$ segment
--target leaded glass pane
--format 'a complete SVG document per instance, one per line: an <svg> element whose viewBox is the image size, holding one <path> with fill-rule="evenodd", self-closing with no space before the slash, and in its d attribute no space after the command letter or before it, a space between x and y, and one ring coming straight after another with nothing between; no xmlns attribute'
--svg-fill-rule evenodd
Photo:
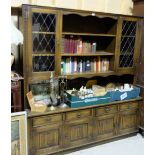
<svg viewBox="0 0 155 155"><path fill-rule="evenodd" d="M54 69L54 63L55 59L54 61L54 56L33 56L33 72L37 72L48 71L53 71Z"/></svg>
<svg viewBox="0 0 155 155"><path fill-rule="evenodd" d="M136 22L128 21L123 21L122 33L121 42L120 56L119 63L119 67L132 67L133 65L134 52L135 44L136 28Z"/></svg>
<svg viewBox="0 0 155 155"><path fill-rule="evenodd" d="M33 13L32 20L32 31L48 32L55 32L56 20L56 16L53 14L36 13L35 13Z"/></svg>
<svg viewBox="0 0 155 155"><path fill-rule="evenodd" d="M54 53L55 51L55 35L47 34L42 34L34 33L33 36L33 53L48 52Z"/></svg>

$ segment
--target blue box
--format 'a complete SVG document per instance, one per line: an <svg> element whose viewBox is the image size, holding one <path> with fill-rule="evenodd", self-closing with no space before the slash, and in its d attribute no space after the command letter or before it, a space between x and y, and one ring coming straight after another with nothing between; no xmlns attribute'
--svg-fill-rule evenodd
<svg viewBox="0 0 155 155"><path fill-rule="evenodd" d="M67 93L68 98L69 102L69 106L72 108L76 108L80 107L89 106L101 104L110 102L110 97L111 99L110 94L110 92L108 92L103 96L89 97L90 98L80 99L79 97L75 96L72 95Z"/></svg>
<svg viewBox="0 0 155 155"><path fill-rule="evenodd" d="M140 93L140 88L139 87L135 87L134 85L133 90L129 91L121 92L119 90L117 91L111 91L110 94L110 102L114 101L125 100L131 99L139 97Z"/></svg>

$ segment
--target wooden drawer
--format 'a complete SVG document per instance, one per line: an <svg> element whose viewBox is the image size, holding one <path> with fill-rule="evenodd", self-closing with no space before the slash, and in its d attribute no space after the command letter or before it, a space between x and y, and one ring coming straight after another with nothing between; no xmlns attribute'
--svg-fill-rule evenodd
<svg viewBox="0 0 155 155"><path fill-rule="evenodd" d="M49 115L37 117L32 119L32 126L35 127L47 125L51 125L55 123L59 123L62 122L62 115L60 114L56 114L54 115Z"/></svg>
<svg viewBox="0 0 155 155"><path fill-rule="evenodd" d="M118 111L118 109L117 105L108 105L110 106L106 106L97 108L96 109L95 115L98 116L105 114L107 114L114 113Z"/></svg>
<svg viewBox="0 0 155 155"><path fill-rule="evenodd" d="M120 111L133 109L137 109L138 107L138 102L127 102L129 103L124 103L120 105Z"/></svg>
<svg viewBox="0 0 155 155"><path fill-rule="evenodd" d="M72 112L67 112L66 115L66 121L75 120L76 119L85 118L91 116L92 116L92 110L91 109L87 109L85 110L80 110Z"/></svg>

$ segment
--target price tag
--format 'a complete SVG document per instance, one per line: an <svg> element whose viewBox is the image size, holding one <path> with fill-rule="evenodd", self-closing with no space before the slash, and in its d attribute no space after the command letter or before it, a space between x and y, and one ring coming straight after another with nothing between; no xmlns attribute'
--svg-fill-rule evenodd
<svg viewBox="0 0 155 155"><path fill-rule="evenodd" d="M125 93L127 92L123 93L120 97L121 100L125 99L127 97L127 93Z"/></svg>

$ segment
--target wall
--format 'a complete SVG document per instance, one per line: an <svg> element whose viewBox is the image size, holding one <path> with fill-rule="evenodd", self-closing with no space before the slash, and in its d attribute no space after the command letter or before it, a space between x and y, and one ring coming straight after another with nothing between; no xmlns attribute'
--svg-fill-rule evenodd
<svg viewBox="0 0 155 155"><path fill-rule="evenodd" d="M79 9L83 10L87 10L103 12L114 13L123 14L132 15L133 4L132 0L11 0L11 5L15 7L18 7L22 5L23 4L28 4L44 6L52 6L64 8Z"/></svg>

